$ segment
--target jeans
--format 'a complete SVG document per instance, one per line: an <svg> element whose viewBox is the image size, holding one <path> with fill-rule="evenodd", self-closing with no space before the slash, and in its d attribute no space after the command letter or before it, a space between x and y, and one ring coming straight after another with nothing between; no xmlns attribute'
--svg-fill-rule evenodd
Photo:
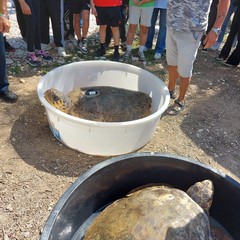
<svg viewBox="0 0 240 240"><path fill-rule="evenodd" d="M7 75L6 62L5 49L4 44L3 35L4 34L0 33L0 93L5 91L9 89L8 88L9 83L7 79Z"/></svg>
<svg viewBox="0 0 240 240"><path fill-rule="evenodd" d="M147 49L151 49L155 32L155 26L157 19L159 11L160 12L159 19L159 30L157 38L157 40L155 48L155 53L159 53L162 54L165 49L166 45L165 40L166 42L166 9L156 8L154 8L151 21L151 27L149 27L148 31L148 35L147 40L145 46Z"/></svg>
<svg viewBox="0 0 240 240"><path fill-rule="evenodd" d="M221 28L221 33L218 37L217 43L218 41L218 43L222 43L226 30L227 27L230 19L232 15L236 10L237 7L233 4L233 1L231 1L227 15Z"/></svg>

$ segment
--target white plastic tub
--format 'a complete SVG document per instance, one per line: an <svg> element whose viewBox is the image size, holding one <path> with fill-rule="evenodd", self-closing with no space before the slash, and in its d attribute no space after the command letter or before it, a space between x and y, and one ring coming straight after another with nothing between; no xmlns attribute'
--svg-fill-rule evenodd
<svg viewBox="0 0 240 240"><path fill-rule="evenodd" d="M132 152L144 146L150 140L154 133L162 114L168 106L170 99L169 93L167 87L158 77L147 71L129 64L105 61L87 61L83 62L73 63L59 67L51 71L41 78L37 89L39 98L46 110L50 128L55 137L67 146L78 151L88 154L109 156L110 155L118 155ZM138 120L123 122L100 122L87 120L79 118L63 113L55 108L44 99L44 92L48 89L55 88L66 94L73 89L83 87L89 87L92 86L110 86L145 92L152 97L152 114L147 117Z"/></svg>

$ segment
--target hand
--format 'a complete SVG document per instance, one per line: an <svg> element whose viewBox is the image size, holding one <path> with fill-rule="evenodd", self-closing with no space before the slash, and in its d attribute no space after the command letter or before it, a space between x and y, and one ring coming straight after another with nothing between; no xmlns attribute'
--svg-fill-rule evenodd
<svg viewBox="0 0 240 240"><path fill-rule="evenodd" d="M97 13L96 9L94 5L93 4L91 8L92 10L92 14L96 17L97 17Z"/></svg>
<svg viewBox="0 0 240 240"><path fill-rule="evenodd" d="M0 17L0 32L3 33L8 33L10 29L10 27L11 25L9 20L1 16Z"/></svg>
<svg viewBox="0 0 240 240"><path fill-rule="evenodd" d="M21 3L19 0L21 8L24 15L31 15L31 13L32 15L31 10L29 6L25 1L21 1Z"/></svg>
<svg viewBox="0 0 240 240"><path fill-rule="evenodd" d="M144 3L143 0L133 0L134 4L138 6Z"/></svg>
<svg viewBox="0 0 240 240"><path fill-rule="evenodd" d="M207 34L203 43L204 44L204 48L207 48L205 49L209 48L215 44L218 38L218 36L215 32L211 31L210 30L208 34Z"/></svg>

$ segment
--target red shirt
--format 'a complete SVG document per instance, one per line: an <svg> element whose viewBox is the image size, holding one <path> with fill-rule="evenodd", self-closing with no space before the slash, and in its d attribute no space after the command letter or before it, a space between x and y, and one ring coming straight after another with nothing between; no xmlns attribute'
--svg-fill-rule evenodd
<svg viewBox="0 0 240 240"><path fill-rule="evenodd" d="M122 4L122 0L94 0L94 2L95 6L100 7L112 7L121 6Z"/></svg>

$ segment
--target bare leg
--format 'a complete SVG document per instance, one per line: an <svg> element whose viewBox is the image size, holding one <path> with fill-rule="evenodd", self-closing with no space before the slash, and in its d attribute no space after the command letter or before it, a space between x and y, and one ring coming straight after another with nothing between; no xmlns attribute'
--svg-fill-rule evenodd
<svg viewBox="0 0 240 240"><path fill-rule="evenodd" d="M178 80L179 76L177 69L177 66L169 66L168 69L169 76L169 80L168 87L169 91L173 91L175 89L177 78Z"/></svg>
<svg viewBox="0 0 240 240"><path fill-rule="evenodd" d="M103 44L105 43L106 39L106 29L107 25L100 25L99 29L100 43Z"/></svg>
<svg viewBox="0 0 240 240"><path fill-rule="evenodd" d="M130 24L128 29L127 38L127 45L132 45L134 38L137 28L137 24Z"/></svg>
<svg viewBox="0 0 240 240"><path fill-rule="evenodd" d="M186 93L189 86L190 85L191 77L186 78L180 77L180 91L178 99L180 102L184 102Z"/></svg>
<svg viewBox="0 0 240 240"><path fill-rule="evenodd" d="M83 22L82 29L82 37L85 38L87 37L89 26L89 19L90 11L88 10L83 10L82 13L82 18Z"/></svg>
<svg viewBox="0 0 240 240"><path fill-rule="evenodd" d="M114 44L115 46L119 46L120 36L119 27L111 27L112 32L114 40Z"/></svg>
<svg viewBox="0 0 240 240"><path fill-rule="evenodd" d="M140 46L145 46L148 34L148 27L141 25L140 26Z"/></svg>
<svg viewBox="0 0 240 240"><path fill-rule="evenodd" d="M78 40L81 40L81 36L80 21L80 14L73 14L73 24L74 30Z"/></svg>

